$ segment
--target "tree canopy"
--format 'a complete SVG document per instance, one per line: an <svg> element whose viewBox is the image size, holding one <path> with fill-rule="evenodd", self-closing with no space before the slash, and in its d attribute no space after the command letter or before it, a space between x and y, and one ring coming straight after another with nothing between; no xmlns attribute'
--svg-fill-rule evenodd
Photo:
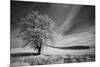
<svg viewBox="0 0 100 67"><path fill-rule="evenodd" d="M19 24L19 28L20 32L19 31L20 35L18 36L22 37L22 38L24 42L24 46L25 46L29 45L35 49L39 49L40 46L47 44L47 43L49 40L52 44L54 40L54 34L56 29L55 22L47 15L42 15L38 12L37 11L33 11L32 13L21 19L21 20Z"/></svg>

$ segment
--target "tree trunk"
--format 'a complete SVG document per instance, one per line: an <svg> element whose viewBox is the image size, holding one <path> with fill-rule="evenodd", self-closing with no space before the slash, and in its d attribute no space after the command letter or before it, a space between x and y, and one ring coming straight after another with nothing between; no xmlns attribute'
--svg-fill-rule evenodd
<svg viewBox="0 0 100 67"><path fill-rule="evenodd" d="M38 53L40 56L41 52L41 44L38 49Z"/></svg>

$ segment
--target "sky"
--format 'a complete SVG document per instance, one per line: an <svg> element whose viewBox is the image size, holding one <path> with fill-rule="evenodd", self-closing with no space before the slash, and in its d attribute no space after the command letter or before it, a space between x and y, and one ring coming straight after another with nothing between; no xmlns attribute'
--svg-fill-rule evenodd
<svg viewBox="0 0 100 67"><path fill-rule="evenodd" d="M70 4L61 4L49 3L33 2L26 2L16 1L12 1L11 4L11 45L12 43L11 47L20 47L21 44L22 46L23 42L22 40L15 37L17 34L18 36L18 34L17 30L16 30L18 26L17 24L19 23L20 19L26 16L34 10L38 11L42 14L46 14L55 22L58 27L57 31L56 31L58 35L56 36L60 36L63 37L63 36L65 37L61 39L64 39L62 42L60 42L61 44L64 40L66 42L66 36L68 41L68 36L70 35L75 36L72 34L77 34L79 38L80 39L79 35L80 36L84 34L78 34L81 33L87 32L86 35L89 33L89 34L90 38L92 38L93 38L93 36L91 37L91 33L90 35L91 32L95 32L95 6L84 5ZM57 41L61 41L62 40L57 39L59 40ZM72 40L74 37L71 39ZM70 36L69 38L71 38ZM90 39L88 39L90 40L92 40ZM19 46L17 46L18 44ZM87 39L87 36L86 37Z"/></svg>

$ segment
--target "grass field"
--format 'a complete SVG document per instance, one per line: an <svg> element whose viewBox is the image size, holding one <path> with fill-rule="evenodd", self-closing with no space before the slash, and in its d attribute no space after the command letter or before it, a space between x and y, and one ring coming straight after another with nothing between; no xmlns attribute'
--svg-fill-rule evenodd
<svg viewBox="0 0 100 67"><path fill-rule="evenodd" d="M79 55L81 56L75 55L62 55L64 56L58 55L53 56L55 55L39 55L37 56L29 56L15 57L11 57L11 67L18 66L25 66L38 65L42 65L55 64L69 63L85 62L91 62L95 61L95 56L93 55Z"/></svg>

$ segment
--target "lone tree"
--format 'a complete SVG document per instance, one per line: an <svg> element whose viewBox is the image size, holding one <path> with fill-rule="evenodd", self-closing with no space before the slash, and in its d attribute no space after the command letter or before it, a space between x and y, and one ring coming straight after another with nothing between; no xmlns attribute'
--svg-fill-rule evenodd
<svg viewBox="0 0 100 67"><path fill-rule="evenodd" d="M23 46L31 45L29 46L33 47L31 48L38 49L38 54L41 54L41 49L42 51L43 45L49 44L48 43L48 41L52 43L53 43L54 39L54 35L56 27L54 22L46 15L42 15L38 12L34 11L32 13L25 17L21 19L21 20L19 24L19 28L20 32L19 31L20 35L20 38L21 36L25 44Z"/></svg>

